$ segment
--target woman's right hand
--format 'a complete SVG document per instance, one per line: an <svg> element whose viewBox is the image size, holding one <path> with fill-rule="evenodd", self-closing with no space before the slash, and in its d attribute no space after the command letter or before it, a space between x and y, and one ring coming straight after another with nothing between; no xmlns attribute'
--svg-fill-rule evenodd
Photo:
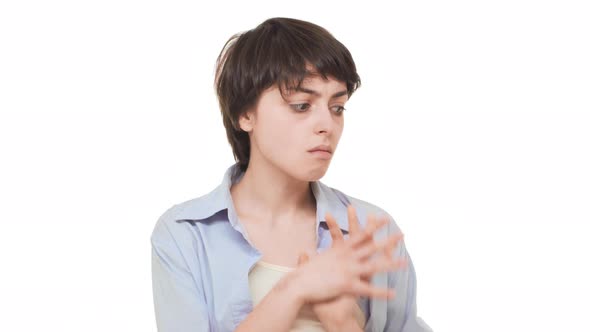
<svg viewBox="0 0 590 332"><path fill-rule="evenodd" d="M340 239L333 243L332 247L319 254L312 255L307 262L296 269L293 273L294 283L304 302L309 303L327 301L343 294L358 296L384 298L391 298L395 295L393 289L374 287L370 282L371 276L377 273L393 270L401 266L403 262L395 261L388 255L377 255L373 257L376 253L385 251L396 246L404 235L395 233L379 243L373 241L373 234L388 222L387 217L379 217L375 223L371 217L365 229L349 234L349 239ZM326 218L331 234L341 230L331 215L327 214ZM337 237L333 235L333 241Z"/></svg>

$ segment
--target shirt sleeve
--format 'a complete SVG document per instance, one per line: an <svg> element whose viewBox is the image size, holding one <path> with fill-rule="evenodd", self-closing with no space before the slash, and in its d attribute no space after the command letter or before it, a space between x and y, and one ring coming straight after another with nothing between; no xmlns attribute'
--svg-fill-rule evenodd
<svg viewBox="0 0 590 332"><path fill-rule="evenodd" d="M189 268L187 262L167 225L163 220L159 220L151 236L152 253L152 280L154 307L158 332L185 332L210 331L207 307L205 303L205 298L199 276L193 274Z"/></svg>
<svg viewBox="0 0 590 332"><path fill-rule="evenodd" d="M415 269L409 254L406 248L403 238L399 244L395 254L394 252L394 258L399 257L405 258L408 262L407 268L388 273L388 288L395 288L396 296L387 302L387 317L384 331L389 332L432 332L432 330L421 318L417 316L417 306L416 301L417 287L416 274ZM395 233L399 230L393 230Z"/></svg>

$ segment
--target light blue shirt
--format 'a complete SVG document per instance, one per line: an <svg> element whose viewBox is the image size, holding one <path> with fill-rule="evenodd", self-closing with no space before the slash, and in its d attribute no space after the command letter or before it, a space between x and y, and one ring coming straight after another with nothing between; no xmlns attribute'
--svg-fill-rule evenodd
<svg viewBox="0 0 590 332"><path fill-rule="evenodd" d="M231 185L240 180L243 175L236 163L227 169L220 185L206 195L172 206L159 218L151 236L152 250L152 281L156 320L159 332L171 332L206 331L227 332L234 331L239 324L253 309L248 280L248 273L263 256L249 241L236 213L230 192ZM365 331L421 332L432 330L416 314L416 279L414 267L402 240L393 255L404 257L408 260L408 268L376 274L371 281L378 287L394 287L397 295L391 300L360 297L357 302L367 317ZM361 227L365 226L366 218L369 213L390 217L390 223L375 234L375 240L400 231L392 217L384 210L367 202L348 196L315 180L309 183L316 201L316 228L318 253L331 246L331 237L324 218L326 212L330 212L336 219L346 238L348 231L347 205L351 203L355 207Z"/></svg>

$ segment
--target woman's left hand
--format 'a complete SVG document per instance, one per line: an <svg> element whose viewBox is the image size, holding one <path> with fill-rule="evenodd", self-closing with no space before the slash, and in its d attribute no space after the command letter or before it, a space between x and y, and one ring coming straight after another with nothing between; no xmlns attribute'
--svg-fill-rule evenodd
<svg viewBox="0 0 590 332"><path fill-rule="evenodd" d="M338 331L363 331L354 317L356 308L358 306L355 296L351 295L345 294L328 301L312 303L311 306L313 311L327 332ZM299 256L299 265L305 264L309 258L308 253L304 253Z"/></svg>
<svg viewBox="0 0 590 332"><path fill-rule="evenodd" d="M346 294L337 297L329 301L313 303L312 308L320 321L327 331L362 331L365 326L360 326L356 318L356 314L360 309L358 306L356 296ZM355 209L350 204L347 209L349 228L349 234L353 235L359 232L368 231L379 226L374 215L368 215L367 225L365 230L360 230L360 226L358 220ZM330 213L326 213L326 220L332 239L332 246L339 246L344 239L342 232L337 223ZM305 264L309 259L309 255L315 253L303 253L299 255L298 265ZM386 248L385 252L391 259L391 248ZM401 267L406 262L399 262Z"/></svg>

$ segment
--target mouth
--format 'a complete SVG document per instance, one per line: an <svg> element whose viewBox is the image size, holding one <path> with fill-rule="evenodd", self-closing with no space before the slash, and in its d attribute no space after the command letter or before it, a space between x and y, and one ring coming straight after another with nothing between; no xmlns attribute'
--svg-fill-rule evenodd
<svg viewBox="0 0 590 332"><path fill-rule="evenodd" d="M331 154L332 154L332 150L330 146L328 145L320 145L315 147L308 151L311 152L325 152Z"/></svg>
<svg viewBox="0 0 590 332"><path fill-rule="evenodd" d="M327 160L331 159L332 155L333 154L329 151L318 149L314 150L307 151L314 157L317 158L324 160Z"/></svg>

